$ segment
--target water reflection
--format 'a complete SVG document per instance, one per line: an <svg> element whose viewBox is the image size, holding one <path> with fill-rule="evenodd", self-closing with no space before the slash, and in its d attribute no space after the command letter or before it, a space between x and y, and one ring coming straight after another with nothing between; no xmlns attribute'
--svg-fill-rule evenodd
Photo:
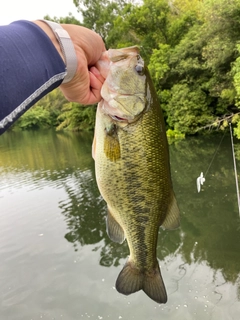
<svg viewBox="0 0 240 320"><path fill-rule="evenodd" d="M216 147L216 139L209 137L203 139L199 139L188 144L185 141L180 144L173 145L171 149L173 167L177 169L174 175L174 179L179 197L180 204L182 211L182 222L181 227L184 234L181 252L184 258L188 263L206 260L211 268L221 271L226 281L232 281L233 283L238 279L240 268L240 257L239 253L240 240L238 208L234 180L233 162L231 156L231 149L228 137L225 138L210 170L203 188L205 191L198 194L196 188L194 191L194 177L210 163L213 152ZM192 160L186 164L182 160L189 154ZM203 159L197 162L196 159Z"/></svg>
<svg viewBox="0 0 240 320"><path fill-rule="evenodd" d="M205 308L204 315L206 319L206 308L213 307L209 315L209 319L213 316L214 308L222 302L223 314L227 313L224 306L233 299L233 307L230 319L234 319L240 307L235 301L240 300L240 229L233 168L231 154L230 137L225 137L208 173L206 180L201 192L197 193L196 180L201 171L206 171L221 137L217 136L189 139L172 144L170 150L173 182L181 213L181 228L175 231L164 231L160 229L157 251L168 292L172 298L170 304L161 307L166 314L170 314L170 310L182 308L188 309L187 314L184 310L182 314L187 320L189 314L199 313L197 301ZM75 252L81 252L82 248L90 245L92 251L97 258L100 266L121 268L128 255L128 248L126 242L122 245L111 242L107 236L105 224L106 206L99 193L94 179L94 166L91 156L91 145L92 135L72 134L57 134L54 132L10 133L0 137L0 201L2 192L9 190L13 187L20 188L30 185L37 190L51 185L56 189L64 190L66 196L59 200L58 204L65 221L67 232L62 235L73 247ZM117 277L118 271L113 269L113 277ZM105 268L105 278L109 273ZM171 313L171 319L175 318L175 314Z"/></svg>
<svg viewBox="0 0 240 320"><path fill-rule="evenodd" d="M75 171L71 178L72 185L63 184L68 196L68 200L60 203L60 207L66 219L66 221L69 231L65 236L66 239L74 245L75 250L77 250L79 243L81 246L91 244L97 244L93 251L99 251L99 263L104 266L119 265L119 261L121 257L126 257L128 253L127 244L120 246L112 242L108 237L106 231L106 206L98 191L94 176L94 171L89 169L83 172L81 171Z"/></svg>

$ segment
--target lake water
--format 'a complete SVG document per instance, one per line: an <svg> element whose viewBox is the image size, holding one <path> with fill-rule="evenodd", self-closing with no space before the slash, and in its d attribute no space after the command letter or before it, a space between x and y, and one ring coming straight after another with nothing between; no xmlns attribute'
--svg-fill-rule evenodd
<svg viewBox="0 0 240 320"><path fill-rule="evenodd" d="M174 319L181 320L239 320L240 314L240 224L230 141L230 137L226 135L207 174L205 183L200 194L196 188L196 179L202 171L206 172L222 135L187 139L170 145L171 162L173 182L181 213L181 228L174 231L159 230L158 255L163 277L168 294L168 304L158 305L146 296L142 291L126 297L115 290L115 281L128 256L128 249L126 243L121 245L111 242L106 234L105 225L106 208L96 186L93 161L91 157L92 134L58 133L50 131L34 131L32 132L11 132L3 134L0 138L0 320L11 320L63 319L68 320L85 319L136 320Z"/></svg>

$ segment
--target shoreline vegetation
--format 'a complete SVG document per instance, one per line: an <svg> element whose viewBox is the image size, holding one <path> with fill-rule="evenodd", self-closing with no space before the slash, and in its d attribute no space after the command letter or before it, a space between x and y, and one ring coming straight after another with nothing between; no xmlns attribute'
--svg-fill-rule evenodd
<svg viewBox="0 0 240 320"><path fill-rule="evenodd" d="M82 21L77 20L71 13L66 17L59 18L46 16L43 18L61 23L72 23L82 25L94 30L102 36L108 48L119 48L138 44L142 48L141 53L149 68L164 114L168 137L182 138L186 136L227 129L229 120L233 123L235 137L240 138L240 0L234 0L146 0L142 1L126 0L73 0L82 16ZM94 129L96 106L83 106L66 100L58 88L39 101L16 122L10 130L21 130L50 127L54 127L58 130L64 130L81 131Z"/></svg>

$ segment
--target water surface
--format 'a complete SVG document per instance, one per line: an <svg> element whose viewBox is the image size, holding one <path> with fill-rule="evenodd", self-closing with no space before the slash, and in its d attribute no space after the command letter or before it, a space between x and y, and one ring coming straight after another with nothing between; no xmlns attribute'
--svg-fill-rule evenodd
<svg viewBox="0 0 240 320"><path fill-rule="evenodd" d="M181 212L181 228L175 231L159 231L158 256L168 295L168 304L158 305L147 297L142 291L127 297L120 294L114 289L115 281L128 256L128 249L126 243L119 245L110 241L105 230L106 206L99 193L95 182L93 161L91 157L91 146L92 134L60 133L49 131L34 131L32 132L9 132L0 136L0 313L0 319L8 320L63 319L69 320L84 319L123 319L152 320L159 319L238 320L240 312L240 221L237 203L235 182L230 142L230 137L226 136L207 174L206 181L201 192L197 193L196 180L201 171L206 172L221 136L187 139L170 145L172 174L175 191Z"/></svg>

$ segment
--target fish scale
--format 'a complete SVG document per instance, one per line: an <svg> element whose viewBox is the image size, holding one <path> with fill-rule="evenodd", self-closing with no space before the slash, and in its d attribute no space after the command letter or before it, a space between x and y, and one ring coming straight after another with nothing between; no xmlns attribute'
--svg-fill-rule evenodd
<svg viewBox="0 0 240 320"><path fill-rule="evenodd" d="M122 53L126 49L111 50L111 55L121 53L124 58L113 62L109 70L109 76L111 80L111 88L121 88L120 97L115 94L113 106L111 103L111 97L108 93L108 76L105 82L103 100L99 103L96 117L95 134L93 146L93 152L97 182L100 192L107 204L108 209L107 228L110 238L114 241L121 243L126 238L130 252L129 258L116 282L116 287L119 292L127 295L142 289L150 298L159 303L165 303L168 299L160 271L156 254L158 232L160 225L171 230L179 226L179 212L173 191L170 170L168 146L165 132L163 116L147 69L144 65L144 76L139 76L135 70L135 65L142 66L143 62L138 55L127 48L126 56ZM121 117L122 121L117 121L114 113L116 106ZM126 100L128 90L132 92ZM136 91L135 97L132 91ZM124 93L124 99L120 98ZM116 83L112 84L113 78Z"/></svg>

